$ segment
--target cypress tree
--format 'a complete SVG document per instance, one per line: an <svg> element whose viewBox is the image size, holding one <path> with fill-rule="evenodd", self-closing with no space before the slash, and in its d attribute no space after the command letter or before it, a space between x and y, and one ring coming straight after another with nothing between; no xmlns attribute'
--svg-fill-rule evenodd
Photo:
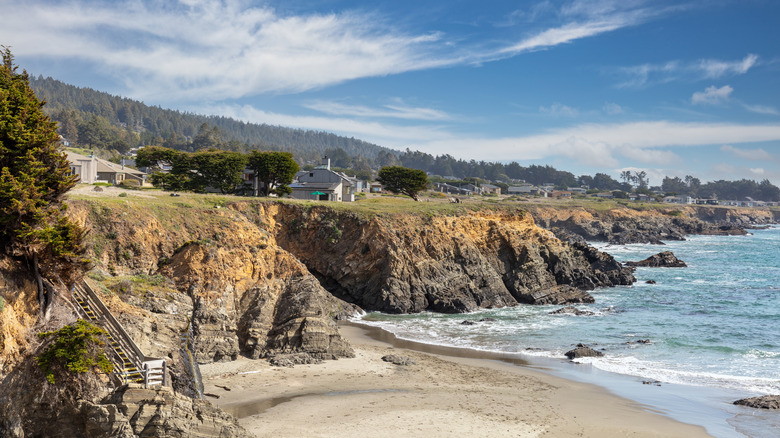
<svg viewBox="0 0 780 438"><path fill-rule="evenodd" d="M0 250L6 255L25 258L32 266L38 284L41 313L45 311L48 300L42 275L48 278L58 278L68 281L75 277L86 262L79 257L83 250L81 243L83 230L64 216L65 206L62 201L63 195L76 184L77 177L71 175L69 162L62 150L55 123L41 110L45 102L40 101L30 87L27 72L18 73L9 48L2 47L3 62L0 66Z"/></svg>

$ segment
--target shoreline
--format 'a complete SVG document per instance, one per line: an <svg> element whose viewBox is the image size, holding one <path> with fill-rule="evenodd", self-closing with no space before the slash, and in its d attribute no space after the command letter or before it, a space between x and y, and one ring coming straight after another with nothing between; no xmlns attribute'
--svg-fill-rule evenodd
<svg viewBox="0 0 780 438"><path fill-rule="evenodd" d="M220 396L208 399L221 408L236 415L243 426L257 436L388 436L451 436L464 433L498 437L577 436L622 437L708 437L703 427L682 423L631 400L614 395L602 387L552 375L548 369L511 356L451 347L443 347L398 339L393 335L378 328L351 323L340 325L341 334L354 346L356 357L290 368L271 367L266 361L255 361L243 358L233 362L202 365L205 392ZM393 365L380 359L389 353L411 358L416 364L405 366Z"/></svg>

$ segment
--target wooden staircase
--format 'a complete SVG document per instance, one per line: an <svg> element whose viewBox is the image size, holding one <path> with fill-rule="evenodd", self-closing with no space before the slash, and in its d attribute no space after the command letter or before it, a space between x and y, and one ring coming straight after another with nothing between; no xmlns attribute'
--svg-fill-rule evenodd
<svg viewBox="0 0 780 438"><path fill-rule="evenodd" d="M115 374L123 384L130 383L142 383L148 386L167 384L167 365L164 359L145 356L120 324L111 313L89 284L85 280L72 288L73 296L83 317L106 330L111 352L108 356L115 368Z"/></svg>

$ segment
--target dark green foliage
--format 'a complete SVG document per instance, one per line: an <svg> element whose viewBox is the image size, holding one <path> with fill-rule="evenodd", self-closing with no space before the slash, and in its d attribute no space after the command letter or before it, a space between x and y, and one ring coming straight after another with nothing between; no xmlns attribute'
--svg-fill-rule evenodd
<svg viewBox="0 0 780 438"><path fill-rule="evenodd" d="M254 172L259 181L263 183L262 191L264 196L268 196L272 191L280 196L292 192L288 186L300 168L294 160L292 154L288 152L264 152L252 151L249 157L249 166Z"/></svg>
<svg viewBox="0 0 780 438"><path fill-rule="evenodd" d="M38 336L43 339L52 337L52 341L37 359L38 364L44 372L48 381L53 384L55 383L55 375L67 375L67 373L85 373L97 369L109 374L113 370L113 366L101 349L105 344L102 338L106 335L105 330L79 318L75 324L67 325L56 331L39 333Z"/></svg>
<svg viewBox="0 0 780 438"><path fill-rule="evenodd" d="M390 150L358 139L340 136L330 133L268 125L247 123L224 117L200 115L148 106L140 102L111 95L88 88L79 88L51 78L36 77L31 79L32 86L39 95L48 101L47 109L60 126L60 133L73 143L84 144L89 140L80 139L80 128L86 128L94 115L107 121L115 138L124 140L132 147L146 145L161 145L178 150L193 152L203 148L215 147L220 149L247 152L254 149L290 151L303 160L317 161L328 150L343 149L350 157L363 156L373 160L379 152L386 152ZM115 144L109 143L98 147L111 149Z"/></svg>
<svg viewBox="0 0 780 438"><path fill-rule="evenodd" d="M212 149L191 153L178 151L168 148L152 146L139 150L136 160L136 164L141 167L149 167L151 171L162 169L165 165L171 165L170 173L158 172L153 172L151 176L151 182L156 186L172 190L191 190L201 192L209 188L217 189L224 193L232 193L243 183L242 173L247 164L248 159L246 155L236 152Z"/></svg>
<svg viewBox="0 0 780 438"><path fill-rule="evenodd" d="M70 175L70 165L61 149L55 125L42 110L44 102L39 101L29 86L27 73L18 73L9 49L3 51L3 64L0 68L0 247L5 254L40 258L41 269L50 273L72 273L76 264L84 262L77 257L83 252L81 245L82 229L64 216L62 197L76 182L76 178Z"/></svg>
<svg viewBox="0 0 780 438"><path fill-rule="evenodd" d="M418 193L426 189L428 184L427 174L422 170L406 168L399 166L390 166L381 168L379 171L377 180L382 183L384 189L389 190L395 193L399 193L407 195L416 201L418 200Z"/></svg>
<svg viewBox="0 0 780 438"><path fill-rule="evenodd" d="M196 171L191 175L190 188L196 191L203 191L208 187L219 189L223 194L228 193L233 193L243 182L242 173L247 164L247 156L238 152L211 150L193 153L189 158L189 162L192 169Z"/></svg>

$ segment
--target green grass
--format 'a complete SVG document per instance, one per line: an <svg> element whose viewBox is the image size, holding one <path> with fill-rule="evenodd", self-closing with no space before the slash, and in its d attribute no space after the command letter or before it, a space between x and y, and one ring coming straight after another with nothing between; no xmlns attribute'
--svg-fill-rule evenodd
<svg viewBox="0 0 780 438"><path fill-rule="evenodd" d="M550 198L528 198L512 196L491 197L473 196L457 196L461 203L453 203L436 192L424 192L417 202L408 197L391 195L357 197L355 202L332 202L271 198L258 198L216 194L201 194L181 192L178 197L172 197L169 193L154 189L145 191L136 196L121 197L104 195L99 192L87 194L69 194L68 198L73 201L86 200L97 201L101 208L107 211L116 209L131 214L135 208L151 209L162 220L175 218L179 220L183 209L188 209L187 215L202 211L228 207L232 203L279 203L309 207L327 207L337 211L346 211L366 217L381 215L412 214L427 217L434 215L459 215L471 211L490 211L511 213L535 207L543 207L561 209L582 208L597 212L604 212L616 209L629 208L637 210L657 210L666 214L671 210L678 210L682 206L659 203L645 203L622 200L595 198L554 199ZM778 212L780 207L769 208ZM715 208L732 208L721 206Z"/></svg>

